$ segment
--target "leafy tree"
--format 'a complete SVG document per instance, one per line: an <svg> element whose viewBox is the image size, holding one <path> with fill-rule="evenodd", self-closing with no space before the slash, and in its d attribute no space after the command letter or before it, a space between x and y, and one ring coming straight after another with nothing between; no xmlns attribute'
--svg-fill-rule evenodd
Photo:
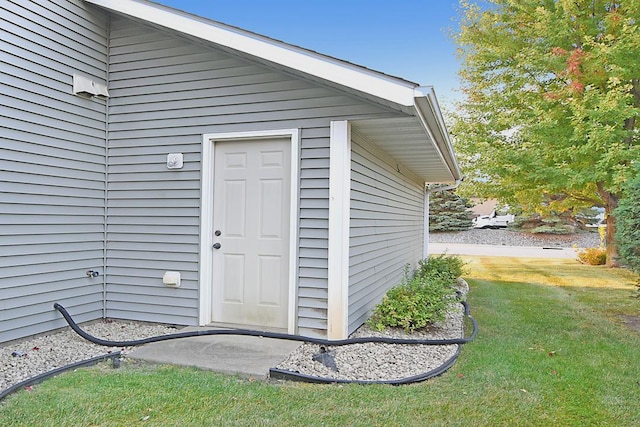
<svg viewBox="0 0 640 427"><path fill-rule="evenodd" d="M617 241L619 242L619 254L632 271L640 274L640 234L640 173L637 176L624 185L625 192L624 196L620 201L619 205L615 212L618 223L616 234ZM639 173L640 168L637 169Z"/></svg>
<svg viewBox="0 0 640 427"><path fill-rule="evenodd" d="M431 194L429 200L429 231L457 231L466 230L472 227L471 214L468 208L471 207L468 201L449 190L436 191Z"/></svg>
<svg viewBox="0 0 640 427"><path fill-rule="evenodd" d="M614 266L616 255L614 211L621 196L621 185L628 177L631 161L640 158L638 126L640 107L640 0L614 2L597 0L487 0L481 6L470 1L462 0L460 28L455 36L462 61L461 76L466 96L454 118L452 130L469 191L523 206L526 211L561 211L589 206L604 206L607 219L607 263Z"/></svg>

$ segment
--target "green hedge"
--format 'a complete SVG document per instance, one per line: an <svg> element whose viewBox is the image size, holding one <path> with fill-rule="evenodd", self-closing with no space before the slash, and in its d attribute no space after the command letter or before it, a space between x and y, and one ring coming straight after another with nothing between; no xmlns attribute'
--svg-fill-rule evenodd
<svg viewBox="0 0 640 427"><path fill-rule="evenodd" d="M425 260L421 260L412 277L407 270L401 284L390 289L384 297L381 303L376 306L367 324L373 329L380 331L388 327L401 328L408 332L423 328L439 321L443 320L451 302L455 301L457 280L464 272L464 263L459 257L442 255L438 256L431 256Z"/></svg>
<svg viewBox="0 0 640 427"><path fill-rule="evenodd" d="M636 168L636 177L628 181L625 186L623 196L614 212L616 219L616 240L618 244L618 249L619 255L627 266L633 271L640 274L640 172L640 168Z"/></svg>

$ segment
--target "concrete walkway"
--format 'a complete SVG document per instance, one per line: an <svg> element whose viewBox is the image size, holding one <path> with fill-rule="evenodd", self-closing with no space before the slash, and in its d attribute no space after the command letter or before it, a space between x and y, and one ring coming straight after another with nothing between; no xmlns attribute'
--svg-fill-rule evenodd
<svg viewBox="0 0 640 427"><path fill-rule="evenodd" d="M509 246L480 245L474 244L433 243L432 243L429 243L429 254L435 254L464 255L487 256L511 257L546 258L567 258L576 259L576 251L572 248L551 247L547 248L541 247Z"/></svg>
<svg viewBox="0 0 640 427"><path fill-rule="evenodd" d="M248 336L226 335L211 335L170 340L147 344L136 348L127 354L128 358L156 363L192 366L227 374L235 374L247 377L259 379L267 378L269 370L285 359L292 351L302 344L301 342ZM184 332L218 328L188 327L179 331Z"/></svg>

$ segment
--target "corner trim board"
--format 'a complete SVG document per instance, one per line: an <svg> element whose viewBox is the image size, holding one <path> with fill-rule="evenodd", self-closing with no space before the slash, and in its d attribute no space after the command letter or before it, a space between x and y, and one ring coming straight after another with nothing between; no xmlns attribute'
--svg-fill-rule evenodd
<svg viewBox="0 0 640 427"><path fill-rule="evenodd" d="M348 329L349 254L350 204L351 154L351 124L347 121L332 121L330 128L330 154L328 252L328 310L327 314L328 332L328 339L343 339L347 337Z"/></svg>

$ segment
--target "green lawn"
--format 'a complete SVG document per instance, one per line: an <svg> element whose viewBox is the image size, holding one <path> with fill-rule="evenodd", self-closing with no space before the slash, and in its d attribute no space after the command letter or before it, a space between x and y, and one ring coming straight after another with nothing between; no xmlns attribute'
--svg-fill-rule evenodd
<svg viewBox="0 0 640 427"><path fill-rule="evenodd" d="M569 260L547 260L499 258L469 258L470 307L480 326L480 333L475 341L465 346L457 364L443 376L412 386L389 386L278 384L254 382L197 370L171 367L130 366L115 371L106 365L76 371L45 382L30 391L12 395L0 405L0 426L203 426L207 425L270 426L308 425L341 426L640 426L640 333L628 329L621 321L621 315L639 316L640 300L631 297L635 292L632 275L624 271L584 266Z"/></svg>

